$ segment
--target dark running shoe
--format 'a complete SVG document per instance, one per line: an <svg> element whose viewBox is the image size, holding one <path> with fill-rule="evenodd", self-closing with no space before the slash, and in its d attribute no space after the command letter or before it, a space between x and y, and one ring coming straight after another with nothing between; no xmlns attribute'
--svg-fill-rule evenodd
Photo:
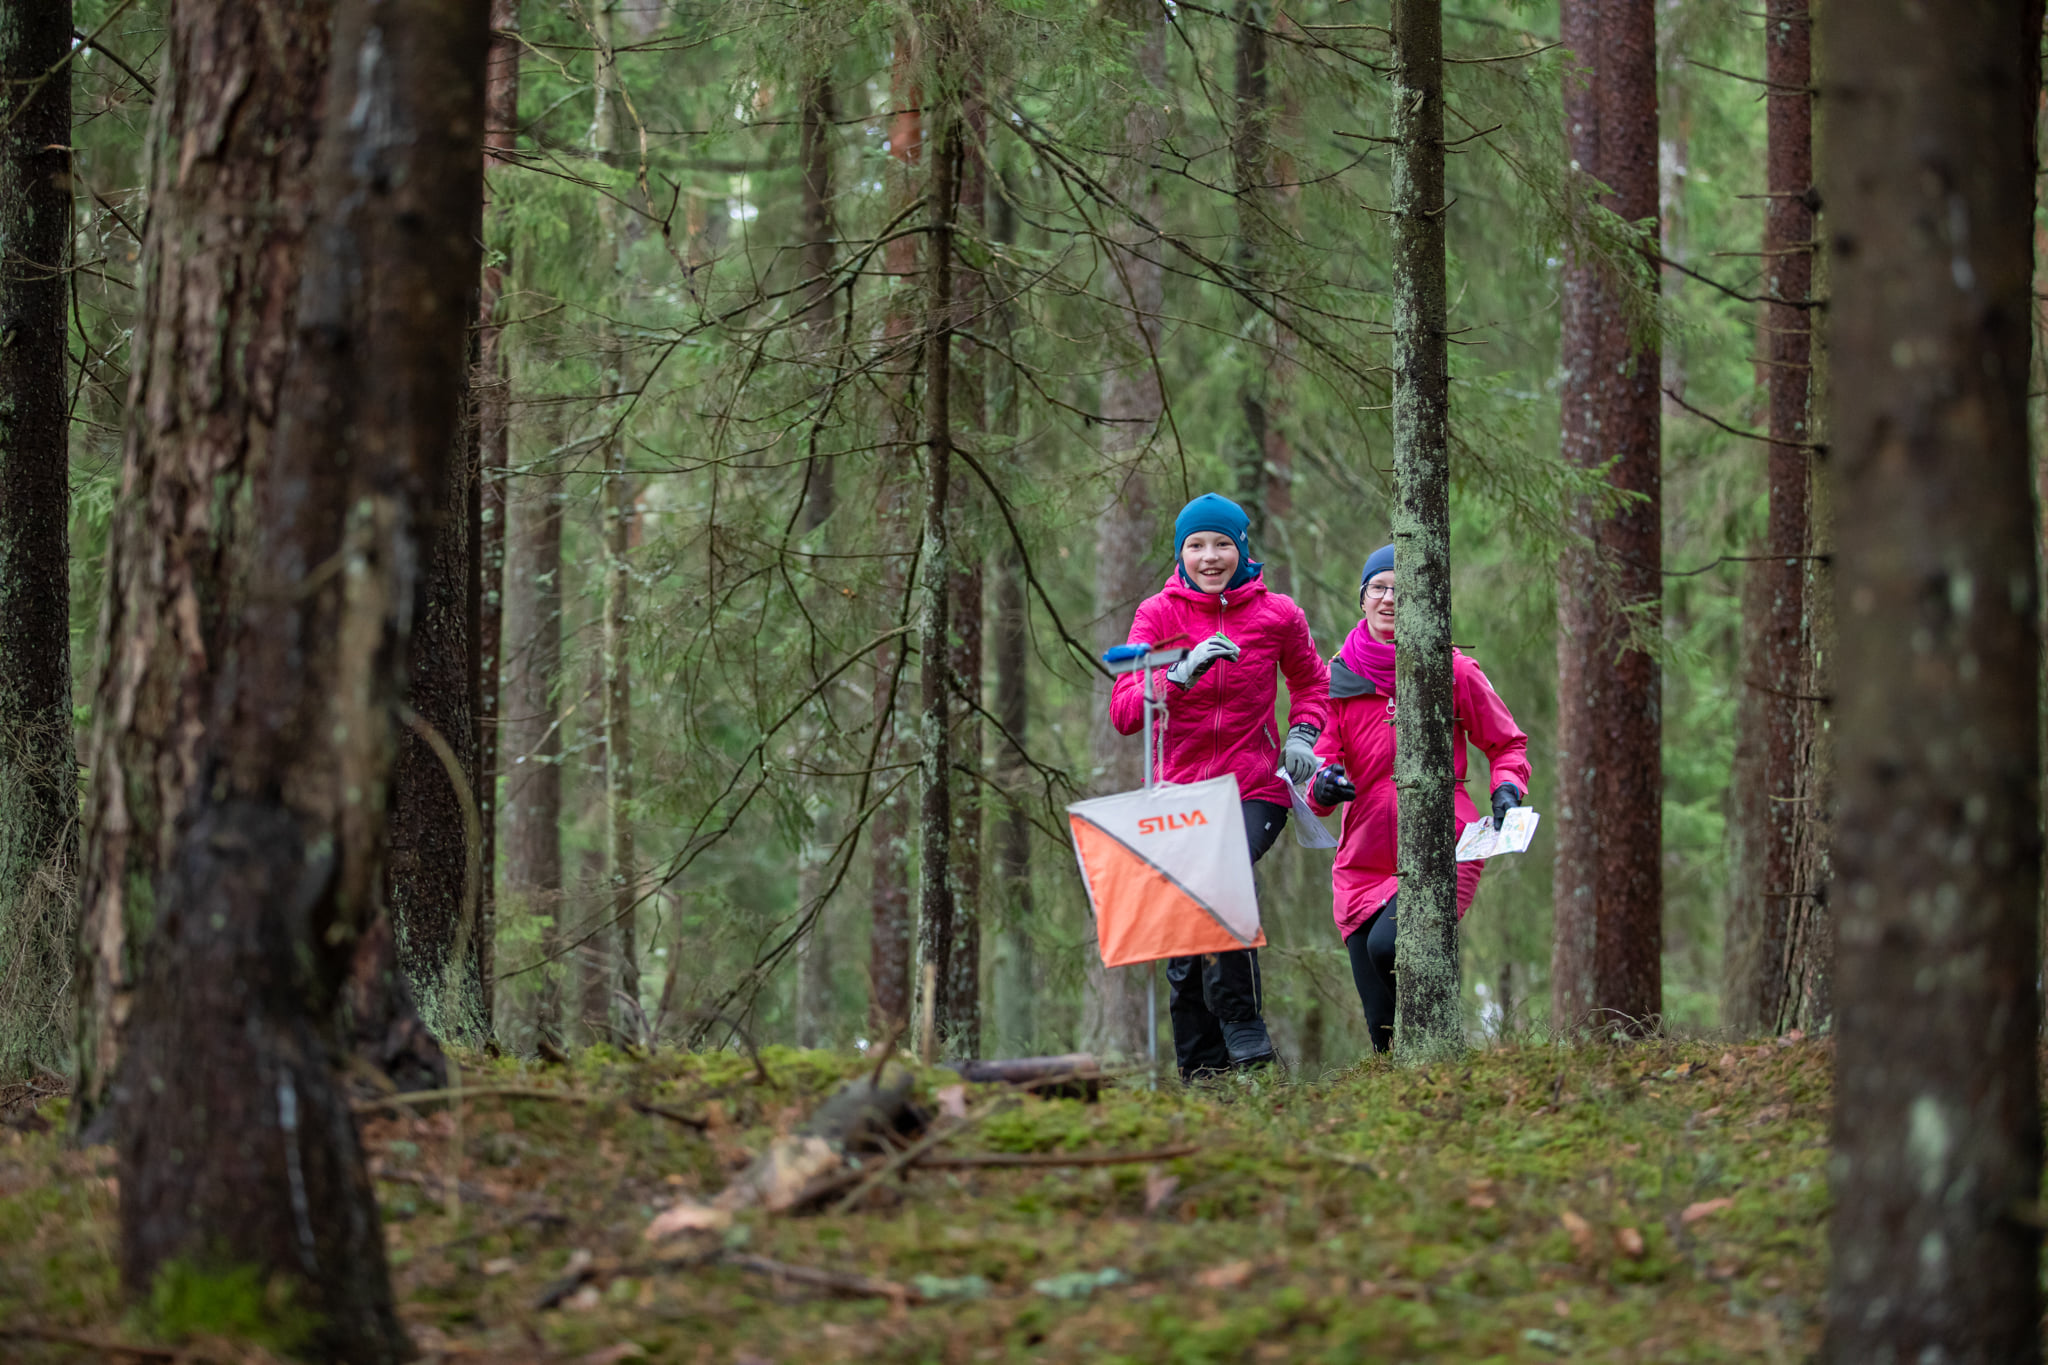
<svg viewBox="0 0 2048 1365"><path fill-rule="evenodd" d="M1269 1034L1262 1018L1246 1021L1222 1021L1221 1025L1232 1067L1242 1069L1270 1065L1276 1060Z"/></svg>

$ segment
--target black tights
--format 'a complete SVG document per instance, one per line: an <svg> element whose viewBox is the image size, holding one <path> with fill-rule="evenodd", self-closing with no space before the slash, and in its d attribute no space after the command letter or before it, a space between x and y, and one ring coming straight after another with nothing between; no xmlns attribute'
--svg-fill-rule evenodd
<svg viewBox="0 0 2048 1365"><path fill-rule="evenodd" d="M1345 939L1353 974L1374 1050L1382 1053L1390 1050L1395 1018L1395 965L1397 926L1396 897L1390 897L1372 917Z"/></svg>
<svg viewBox="0 0 2048 1365"><path fill-rule="evenodd" d="M1228 1070L1231 1064L1223 1025L1262 1019L1262 992L1256 948L1168 959L1169 1013L1181 1079ZM1290 807L1255 799L1242 802L1251 861L1255 864L1269 851L1285 826Z"/></svg>

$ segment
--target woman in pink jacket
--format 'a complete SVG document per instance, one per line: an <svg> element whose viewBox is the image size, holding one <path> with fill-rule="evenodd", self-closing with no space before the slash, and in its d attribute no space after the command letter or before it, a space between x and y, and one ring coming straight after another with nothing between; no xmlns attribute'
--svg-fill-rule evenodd
<svg viewBox="0 0 2048 1365"><path fill-rule="evenodd" d="M1333 873L1334 915L1349 952L1354 977L1375 1051L1389 1050L1395 1017L1396 869L1398 798L1392 775L1394 748L1394 547L1388 544L1368 558L1362 575L1360 603L1364 616L1330 666L1330 719L1316 747L1324 762L1310 786L1310 805L1322 815L1347 802ZM1507 810L1521 804L1529 786L1527 739L1474 660L1453 650L1453 677L1455 810L1458 830L1480 817L1465 789L1468 740L1488 755L1492 813L1497 829ZM1457 912L1462 919L1479 884L1483 861L1458 863Z"/></svg>
<svg viewBox="0 0 2048 1365"><path fill-rule="evenodd" d="M1304 614L1291 598L1269 589L1249 552L1247 515L1231 500L1210 492L1187 504L1175 521L1176 566L1161 591L1140 604L1128 639L1134 643L1190 642L1190 656L1163 672L1154 689L1166 704L1159 765L1164 780L1184 784L1231 774L1237 778L1253 862L1272 846L1285 824L1291 805L1282 766L1297 784L1308 781L1316 766L1314 745L1326 717L1328 670L1319 656ZM1263 1020L1257 951L1244 950L1169 960L1170 1009L1178 1066L1183 1080L1272 1062L1274 1052ZM1143 674L1119 675L1111 699L1111 722L1125 736L1142 729ZM1284 674L1289 688L1289 729L1283 743L1275 721L1278 676Z"/></svg>

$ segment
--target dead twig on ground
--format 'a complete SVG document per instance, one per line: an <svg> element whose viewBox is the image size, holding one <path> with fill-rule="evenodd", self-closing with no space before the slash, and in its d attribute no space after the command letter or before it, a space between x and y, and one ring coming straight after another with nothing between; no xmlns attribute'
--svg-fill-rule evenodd
<svg viewBox="0 0 2048 1365"><path fill-rule="evenodd" d="M914 1164L923 1169L1028 1168L1092 1167L1160 1161L1192 1155L1201 1149L1192 1143L1145 1151L1124 1152L1018 1153L986 1153L944 1157L929 1157Z"/></svg>

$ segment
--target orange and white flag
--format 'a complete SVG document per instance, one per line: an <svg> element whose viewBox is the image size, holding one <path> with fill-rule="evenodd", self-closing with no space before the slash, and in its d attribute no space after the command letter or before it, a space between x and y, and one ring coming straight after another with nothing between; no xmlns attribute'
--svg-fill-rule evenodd
<svg viewBox="0 0 2048 1365"><path fill-rule="evenodd" d="M1102 960L1107 968L1162 959L1264 946L1239 789L1234 775L1197 783L1164 785L1075 803L1067 807L1078 860L1094 911Z"/></svg>

